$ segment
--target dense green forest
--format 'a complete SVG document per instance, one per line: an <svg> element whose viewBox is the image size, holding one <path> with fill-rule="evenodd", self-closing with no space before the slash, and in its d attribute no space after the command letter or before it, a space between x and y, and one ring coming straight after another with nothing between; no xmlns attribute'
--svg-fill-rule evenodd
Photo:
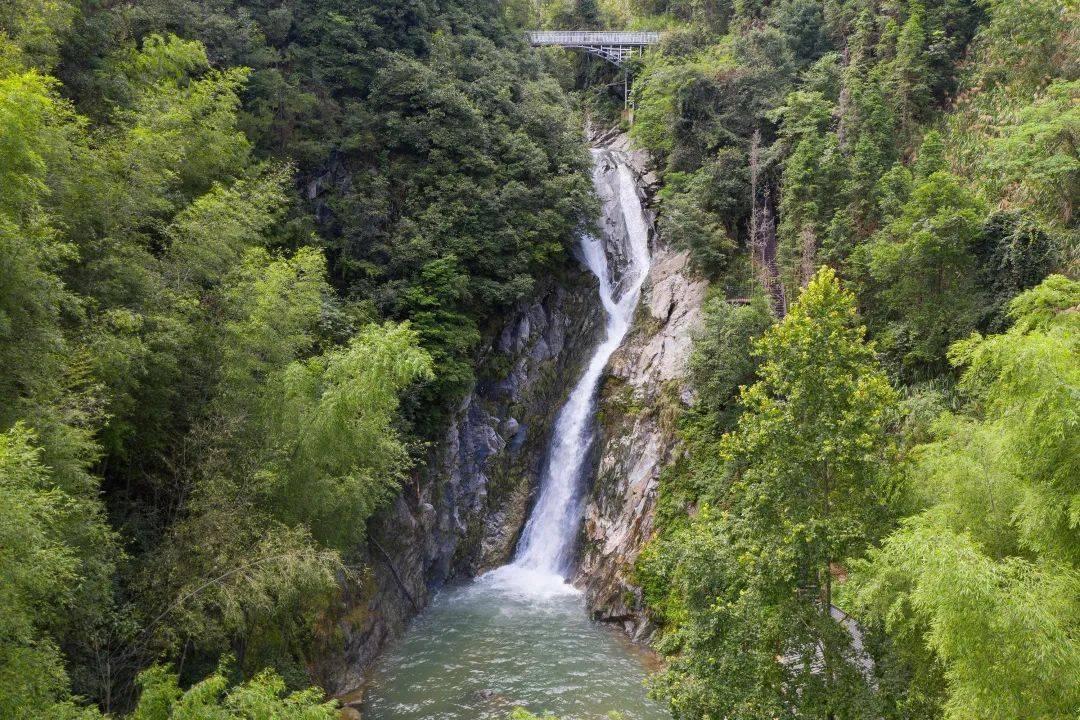
<svg viewBox="0 0 1080 720"><path fill-rule="evenodd" d="M311 659L333 641L338 588L367 576L352 556L370 519L417 465L482 366L481 349L502 315L568 262L568 250L595 214L581 111L598 124L622 122L658 167L660 236L688 252L713 291L689 367L697 401L679 417L684 452L662 477L656 535L633 568L668 662L651 687L677 718L1073 718L1080 707L1080 13L1074 0L506 0L6 0L0 7L0 606L0 718L334 718L337 712L308 674ZM665 29L663 43L632 62L634 119L620 118L622 79L597 59L525 51L524 26Z"/></svg>
<svg viewBox="0 0 1080 720"><path fill-rule="evenodd" d="M690 364L698 401L680 420L686 451L662 478L658 532L634 568L670 663L652 687L677 718L1073 718L1080 706L1080 287L1076 281L1080 227L1080 8L1054 0L802 0L713 2L577 2L578 24L668 30L660 46L635 63L633 139L651 152L661 174L660 229L666 240L689 250L715 291ZM599 115L616 107L601 68L584 63L580 74L593 84L583 98Z"/></svg>
<svg viewBox="0 0 1080 720"><path fill-rule="evenodd" d="M322 693L284 694L309 685L308 660L333 638L331 611L341 581L363 582L365 569L350 562L368 517L392 495L476 370L478 347L494 316L530 293L538 275L558 270L594 206L580 124L561 89L489 2L243 2L21 0L0 5L0 605L0 717L37 718L128 712L142 688L136 717L323 717L331 710L307 709Z"/></svg>

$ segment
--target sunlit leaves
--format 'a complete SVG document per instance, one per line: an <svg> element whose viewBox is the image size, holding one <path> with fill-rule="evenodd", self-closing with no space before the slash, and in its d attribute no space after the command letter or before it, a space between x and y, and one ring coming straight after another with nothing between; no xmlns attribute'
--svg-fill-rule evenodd
<svg viewBox="0 0 1080 720"><path fill-rule="evenodd" d="M224 663L218 671L186 690L181 689L178 676L161 666L154 666L141 673L138 681L142 690L139 703L131 716L131 720L266 720L334 720L338 715L337 702L324 700L323 693L316 688L292 692L287 691L284 680L275 672L268 670L241 684L230 686L227 676L229 669Z"/></svg>
<svg viewBox="0 0 1080 720"><path fill-rule="evenodd" d="M755 371L759 381L742 389L740 401L744 408L735 427L719 444L726 465L707 478L714 484L703 492L712 500L694 520L647 548L639 570L651 603L658 604L671 628L662 648L676 654L669 670L657 681L656 692L669 702L677 718L776 716L793 710L810 715L834 713L844 717L874 717L880 711L866 682L867 658L854 648L850 631L830 616L833 576L847 559L864 553L870 538L881 531L895 492L882 466L890 446L884 427L895 396L879 367L856 314L853 296L839 285L832 270L821 269L786 316L754 344L763 361ZM706 455L717 450L705 444L695 450ZM690 465L699 469L711 467L703 460Z"/></svg>
<svg viewBox="0 0 1080 720"><path fill-rule="evenodd" d="M1034 208L1051 224L1069 228L1074 225L1073 217L1080 196L1080 81L1069 82L1062 80L1050 84L1032 103L1018 113L1015 124L1007 125L991 144L985 166L992 174L992 187L998 195L1011 199L1017 204Z"/></svg>
<svg viewBox="0 0 1080 720"><path fill-rule="evenodd" d="M63 536L64 516L71 498L51 484L48 469L40 463L40 452L33 444L35 437L22 425L16 425L0 436L0 604L5 609L0 615L0 713L9 718L31 718L36 709L46 711L67 695L66 676L59 650L44 630L72 597L71 589L79 580L77 554Z"/></svg>
<svg viewBox="0 0 1080 720"><path fill-rule="evenodd" d="M221 280L222 275L239 265L246 251L263 244L287 204L287 185L291 175L285 168L270 168L250 178L243 179L229 186L216 184L176 215L164 232L170 241L167 255L173 282L202 287Z"/></svg>
<svg viewBox="0 0 1080 720"><path fill-rule="evenodd" d="M77 14L77 4L68 0L9 0L0 7L0 74L21 64L46 71L50 71L58 59L58 51L64 36L69 30Z"/></svg>
<svg viewBox="0 0 1080 720"><path fill-rule="evenodd" d="M970 413L942 416L935 427L935 440L918 448L910 480L928 507L886 540L861 574L862 601L890 627L917 626L941 665L947 687L943 708L946 718L1070 717L1080 699L1080 643L1075 635L1080 618L1080 472L1077 461L1080 456L1080 335L1075 308L1080 296L1076 283L1054 275L1013 301L1014 327L1006 333L985 338L976 335L952 347L951 358L965 368L961 386L975 402Z"/></svg>
<svg viewBox="0 0 1080 720"><path fill-rule="evenodd" d="M57 354L62 342L56 324L63 306L72 301L57 273L72 256L72 247L61 241L41 203L47 194L45 154L50 141L52 125L63 116L54 95L52 81L33 72L0 77L0 189L0 294L0 364L7 370L0 377L0 400L10 402L21 394L32 393L45 379L43 370L56 367ZM11 408L0 408L0 419L11 421Z"/></svg>
<svg viewBox="0 0 1080 720"><path fill-rule="evenodd" d="M419 348L417 334L406 325L388 324L363 328L345 347L290 366L271 387L267 398L272 437L278 449L270 469L275 479L261 487L284 520L307 524L321 542L344 550L362 534L364 525L373 512L394 495L410 463L405 448L394 427L399 393L415 380L431 378L431 358Z"/></svg>

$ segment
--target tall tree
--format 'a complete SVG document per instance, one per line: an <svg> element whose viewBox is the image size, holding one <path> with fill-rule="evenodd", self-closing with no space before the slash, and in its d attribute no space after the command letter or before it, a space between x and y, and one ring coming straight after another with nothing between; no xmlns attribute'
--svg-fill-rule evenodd
<svg viewBox="0 0 1080 720"><path fill-rule="evenodd" d="M895 397L858 322L853 294L841 288L832 270L823 268L811 281L783 321L768 331L755 345L762 358L758 382L742 390L743 415L721 445L727 464L716 479L715 502L675 541L679 549L666 579L683 591L680 625L667 644L680 650L656 688L681 718L780 716L794 712L807 717L877 717L868 678L872 670L856 629L834 606L833 582L843 576L846 559L864 553L870 539L882 532L891 486L879 465L890 450L884 422Z"/></svg>
<svg viewBox="0 0 1080 720"><path fill-rule="evenodd" d="M951 360L965 369L961 385L973 402L967 412L943 415L934 426L934 440L916 448L909 480L926 509L910 518L873 553L856 576L865 613L883 623L913 671L910 694L937 697L948 720L977 717L992 720L1073 717L1080 702L1080 546L1077 512L1080 502L1080 318L1080 283L1053 275L1039 286L1016 297L1010 309L1015 325L1004 334L986 337L976 335L953 346ZM935 687L943 674L944 691Z"/></svg>

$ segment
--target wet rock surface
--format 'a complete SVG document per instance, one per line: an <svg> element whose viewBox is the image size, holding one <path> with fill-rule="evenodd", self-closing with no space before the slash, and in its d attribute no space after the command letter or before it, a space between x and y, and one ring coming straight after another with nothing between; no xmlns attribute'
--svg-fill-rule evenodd
<svg viewBox="0 0 1080 720"><path fill-rule="evenodd" d="M519 307L492 337L484 372L460 405L442 441L430 450L427 466L414 473L390 508L379 514L368 529L370 539L356 563L367 568L364 578L344 584L332 639L314 672L331 691L345 692L362 685L365 669L388 641L401 634L409 620L428 603L433 593L446 582L467 578L504 563L512 553L534 495L555 414L562 403L602 329L601 309L596 306L596 279L575 263L561 277L551 278L533 300Z"/></svg>

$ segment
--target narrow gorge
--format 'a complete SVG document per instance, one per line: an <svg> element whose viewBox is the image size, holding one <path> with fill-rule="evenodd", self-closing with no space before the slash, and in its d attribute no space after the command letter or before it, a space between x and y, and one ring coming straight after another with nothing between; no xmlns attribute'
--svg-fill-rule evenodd
<svg viewBox="0 0 1080 720"><path fill-rule="evenodd" d="M674 430L660 403L689 401L680 383L705 286L688 275L685 253L673 252L656 236L648 201L650 191L645 154L632 151L623 133L595 134L593 184L602 203L598 237L583 234L576 255L582 269L562 279L508 322L492 350L509 357L511 369L504 377L482 381L462 406L428 472L445 473L439 498L422 479L404 493L373 539L379 591L367 600L367 625L350 637L336 682L343 691L364 684L368 665L375 659L363 706L365 718L500 717L516 705L582 717L599 717L615 709L636 718L665 718L662 708L645 699L644 680L650 652L630 642L646 638L648 626L626 575L647 536L660 468L675 446Z"/></svg>

